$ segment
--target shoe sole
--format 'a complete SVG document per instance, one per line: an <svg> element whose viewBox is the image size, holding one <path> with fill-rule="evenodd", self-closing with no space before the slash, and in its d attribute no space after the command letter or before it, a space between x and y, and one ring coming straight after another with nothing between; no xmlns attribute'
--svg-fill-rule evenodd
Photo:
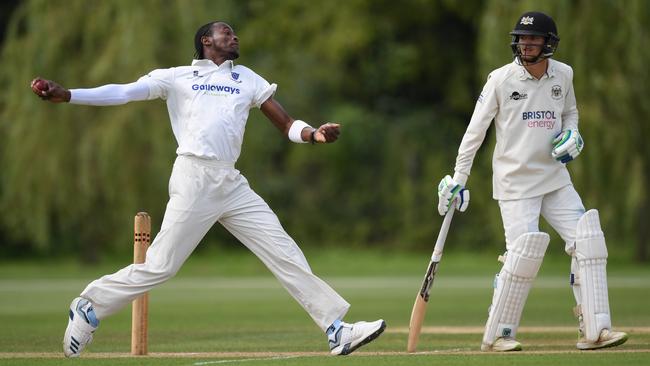
<svg viewBox="0 0 650 366"><path fill-rule="evenodd" d="M521 344L519 344L514 347L505 349L503 349L495 348L491 346L484 346L482 345L480 350L483 352L491 352L495 353L500 352L511 352L522 351L523 348Z"/></svg>
<svg viewBox="0 0 650 366"><path fill-rule="evenodd" d="M384 321L383 320L380 326L376 331L371 334L354 346L349 348L350 349L345 349L338 355L347 355L351 353L360 347L372 341L377 338L380 334L382 334L386 327L386 322Z"/></svg>
<svg viewBox="0 0 650 366"><path fill-rule="evenodd" d="M521 345L517 345L517 346L511 348L501 349L493 349L490 351L495 352L515 352L522 351L522 347Z"/></svg>
<svg viewBox="0 0 650 366"><path fill-rule="evenodd" d="M592 350L596 350L600 349L613 347L621 345L627 341L629 336L625 336L611 343L599 345L595 347L584 347L583 349L579 343L577 346L578 349L587 351ZM593 344L587 344L587 346L588 346Z"/></svg>

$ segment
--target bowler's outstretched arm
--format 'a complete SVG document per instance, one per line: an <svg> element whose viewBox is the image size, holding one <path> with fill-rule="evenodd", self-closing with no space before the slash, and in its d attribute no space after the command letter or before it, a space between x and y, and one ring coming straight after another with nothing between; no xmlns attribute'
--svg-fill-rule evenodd
<svg viewBox="0 0 650 366"><path fill-rule="evenodd" d="M119 105L134 101L148 100L149 94L149 86L147 82L141 80L127 84L109 84L94 88L69 90L53 81L39 78L35 78L31 84L32 91L42 99L52 102L57 103L69 102L75 104L104 106L111 105Z"/></svg>

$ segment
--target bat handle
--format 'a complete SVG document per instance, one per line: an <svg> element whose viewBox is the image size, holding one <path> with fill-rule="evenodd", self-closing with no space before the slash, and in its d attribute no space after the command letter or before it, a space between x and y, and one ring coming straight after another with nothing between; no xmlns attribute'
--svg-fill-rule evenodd
<svg viewBox="0 0 650 366"><path fill-rule="evenodd" d="M437 238L433 253L431 259L432 262L440 262L444 248L445 242L455 210L455 208L450 208L446 214L442 223L440 231Z"/></svg>

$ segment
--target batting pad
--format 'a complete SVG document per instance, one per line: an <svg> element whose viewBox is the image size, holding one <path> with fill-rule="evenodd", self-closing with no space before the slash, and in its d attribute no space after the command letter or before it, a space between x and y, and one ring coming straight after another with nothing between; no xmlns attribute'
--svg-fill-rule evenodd
<svg viewBox="0 0 650 366"><path fill-rule="evenodd" d="M604 236L600 224L598 210L589 210L578 221L576 232L576 248L572 260L572 284L577 303L576 314L579 318L581 330L587 341L596 342L602 329L611 329L611 322L608 298L608 291L606 271L606 266L608 254Z"/></svg>
<svg viewBox="0 0 650 366"><path fill-rule="evenodd" d="M491 346L498 337L515 337L524 305L533 281L537 275L550 240L549 234L539 232L525 233L517 238L511 249L506 253L503 267L495 279L495 288L483 339L483 344Z"/></svg>

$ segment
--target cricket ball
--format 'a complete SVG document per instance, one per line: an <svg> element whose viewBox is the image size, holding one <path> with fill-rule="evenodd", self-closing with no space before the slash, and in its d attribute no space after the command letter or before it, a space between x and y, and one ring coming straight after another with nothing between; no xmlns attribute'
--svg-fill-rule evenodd
<svg viewBox="0 0 650 366"><path fill-rule="evenodd" d="M41 91L44 91L48 89L48 84L46 80L41 80L43 79L39 80L34 84L35 88Z"/></svg>

